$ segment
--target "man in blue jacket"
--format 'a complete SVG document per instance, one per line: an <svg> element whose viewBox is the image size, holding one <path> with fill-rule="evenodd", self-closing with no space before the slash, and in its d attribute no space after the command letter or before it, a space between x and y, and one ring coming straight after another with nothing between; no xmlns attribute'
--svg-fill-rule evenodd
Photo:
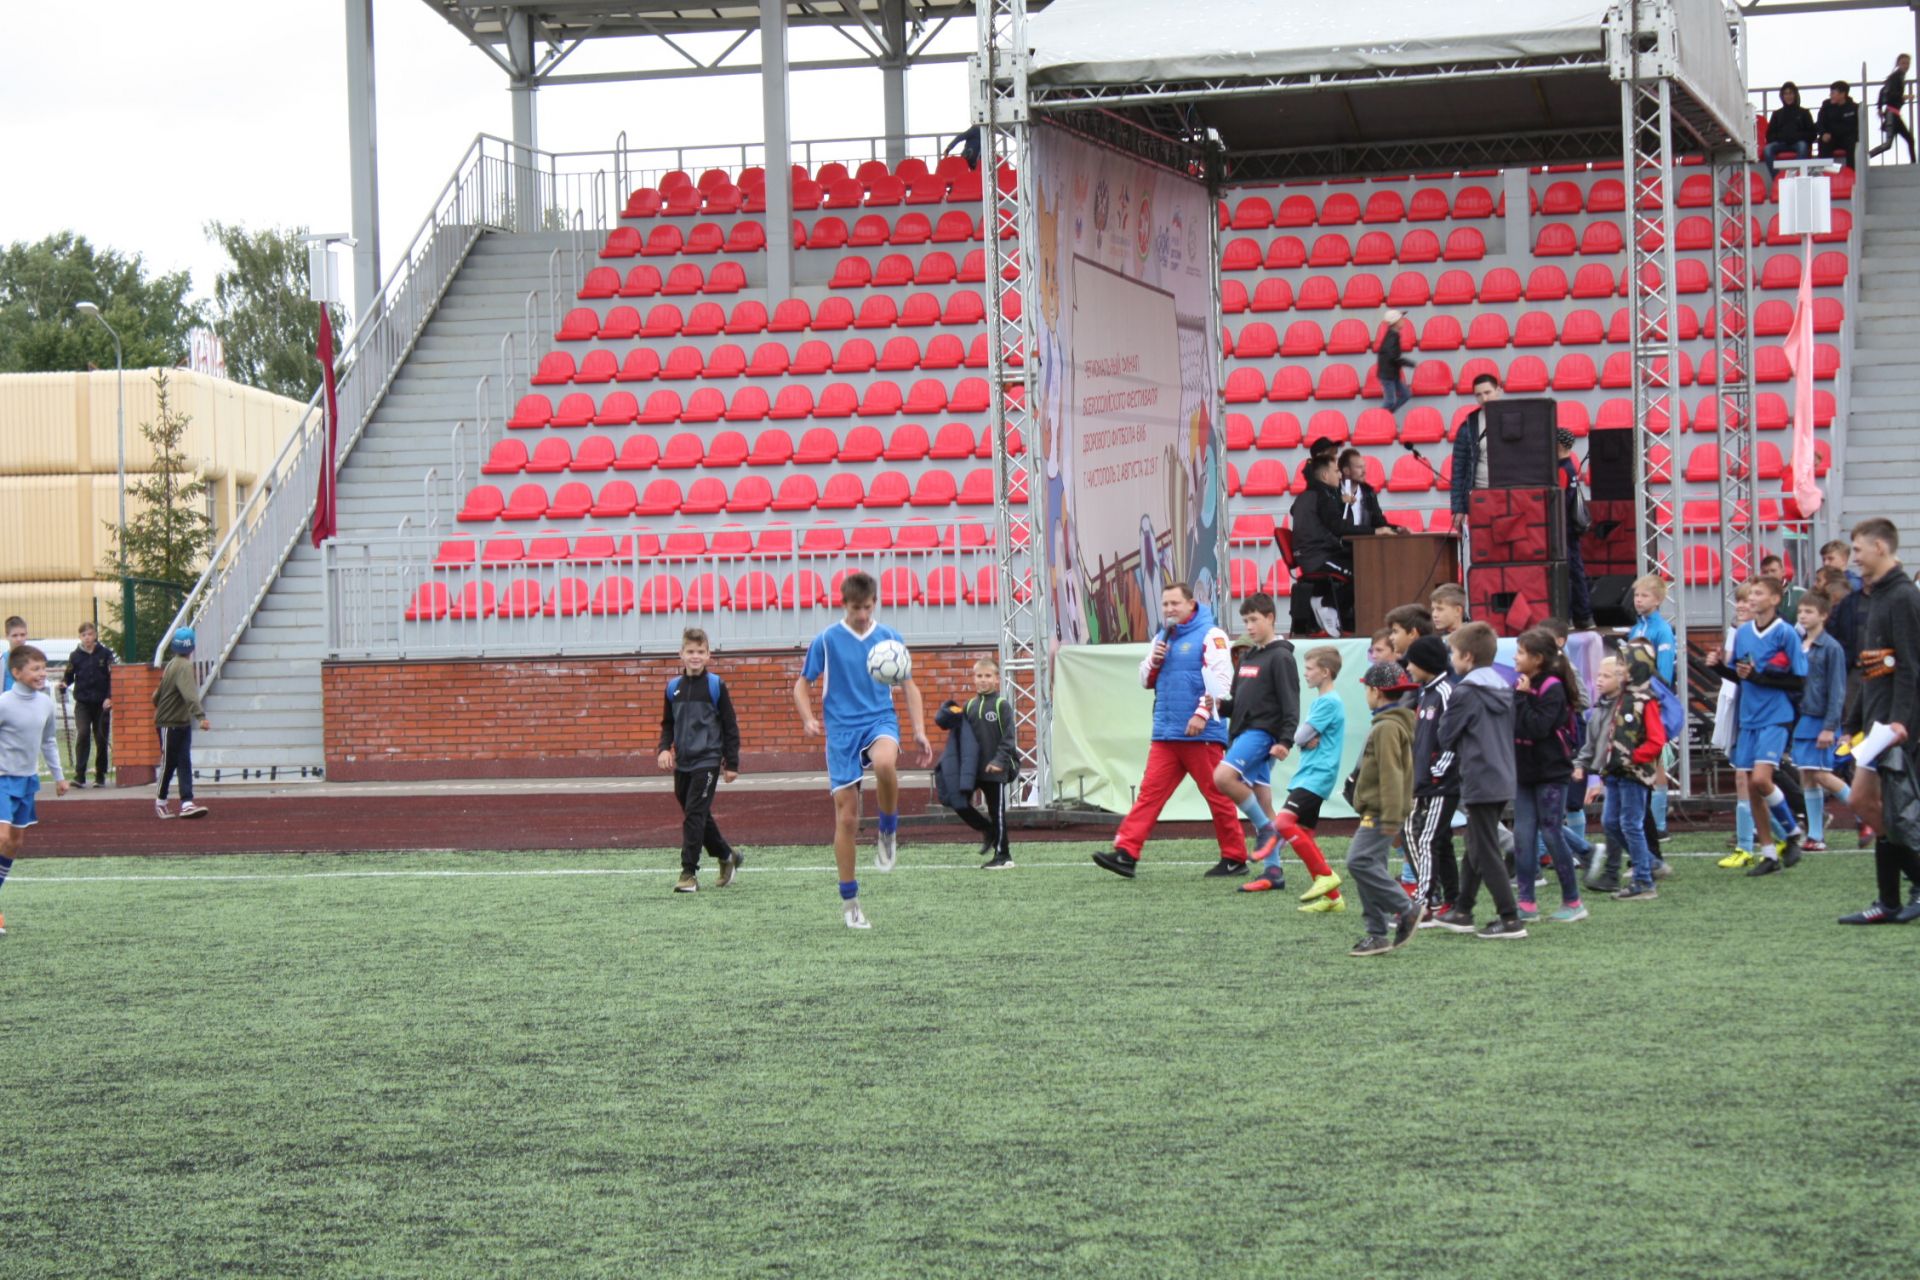
<svg viewBox="0 0 1920 1280"><path fill-rule="evenodd" d="M1183 777L1191 777L1208 805L1222 857L1205 875L1212 877L1244 875L1248 853L1236 808L1215 783L1214 774L1224 755L1228 725L1218 711L1231 690L1233 670L1228 636L1215 622L1211 609L1196 602L1189 584L1176 582L1164 587L1161 599L1163 628L1140 668L1141 683L1155 693L1151 743L1146 768L1135 802L1116 834L1113 849L1093 854L1094 863L1127 879L1134 876L1140 853L1160 813Z"/></svg>

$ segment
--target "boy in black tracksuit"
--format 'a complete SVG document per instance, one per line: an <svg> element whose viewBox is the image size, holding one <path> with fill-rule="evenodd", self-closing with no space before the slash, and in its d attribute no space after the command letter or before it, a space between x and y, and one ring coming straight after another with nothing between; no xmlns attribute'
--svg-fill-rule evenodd
<svg viewBox="0 0 1920 1280"><path fill-rule="evenodd" d="M1457 680L1451 669L1446 643L1435 635L1414 638L1404 657L1407 672L1422 684L1414 699L1415 721L1412 752L1414 767L1413 806L1403 830L1403 845L1416 874L1415 901L1423 905L1428 920L1456 901L1459 890L1459 874L1452 841L1452 823L1459 803L1460 777L1456 761L1450 760L1436 773L1435 767L1444 754L1439 743L1439 727L1451 701Z"/></svg>
<svg viewBox="0 0 1920 1280"><path fill-rule="evenodd" d="M1018 772L1018 756L1012 709L1000 692L1000 673L996 659L983 656L973 667L976 696L963 705L950 700L936 711L935 724L949 731L949 740L934 773L937 798L983 837L980 853L989 858L982 869L1013 869L1005 817L1007 790ZM974 806L972 796L978 789L988 808L984 818Z"/></svg>
<svg viewBox="0 0 1920 1280"><path fill-rule="evenodd" d="M710 645L703 629L685 629L681 649L682 674L667 682L657 762L660 768L675 770L674 794L683 811L682 871L673 891L689 893L698 891L697 872L702 847L719 862L721 889L730 886L742 859L728 843L712 818L712 802L719 781L734 782L739 770L740 735L729 695L721 678L707 671Z"/></svg>
<svg viewBox="0 0 1920 1280"><path fill-rule="evenodd" d="M1219 709L1228 716L1229 746L1213 777L1216 784L1251 822L1255 838L1250 860L1265 860L1276 850L1280 839L1272 797L1271 774L1273 765L1291 752L1298 727L1300 674L1291 644L1277 636L1277 605L1271 594L1256 591L1243 601L1239 610L1246 628L1248 646L1237 657L1228 698ZM1283 873L1276 859L1263 876L1276 889L1284 885Z"/></svg>

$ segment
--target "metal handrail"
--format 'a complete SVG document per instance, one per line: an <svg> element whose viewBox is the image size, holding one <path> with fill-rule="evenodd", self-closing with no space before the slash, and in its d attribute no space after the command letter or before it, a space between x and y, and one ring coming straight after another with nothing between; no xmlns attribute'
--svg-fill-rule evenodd
<svg viewBox="0 0 1920 1280"><path fill-rule="evenodd" d="M563 177L570 187L604 184L605 169L562 175L556 153L536 153L484 132L469 144L378 293L364 304L335 364L341 432L331 464L336 466L353 448L454 276L483 229L508 230L532 212L521 206L516 215L517 178L529 173L548 184L543 208L561 197ZM196 666L202 692L210 686L282 567L308 529L321 470L325 424L319 391L245 502L161 638L153 657L160 662L175 630L189 625L202 635ZM606 209L605 195L581 190L581 199L562 214L572 224L576 208ZM536 155L533 166L515 160L516 152ZM549 158L544 173L537 165L540 156Z"/></svg>

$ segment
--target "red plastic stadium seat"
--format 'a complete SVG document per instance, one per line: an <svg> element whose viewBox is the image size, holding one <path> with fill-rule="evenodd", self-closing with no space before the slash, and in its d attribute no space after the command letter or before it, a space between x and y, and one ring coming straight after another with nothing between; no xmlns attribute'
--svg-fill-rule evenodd
<svg viewBox="0 0 1920 1280"><path fill-rule="evenodd" d="M1265 198L1258 196L1249 196L1240 200L1235 206L1230 225L1234 230L1258 230L1268 228L1272 223L1274 208Z"/></svg>
<svg viewBox="0 0 1920 1280"><path fill-rule="evenodd" d="M1352 249L1345 235L1335 232L1320 235L1315 241L1307 265L1311 267L1338 267L1348 265L1352 257Z"/></svg>
<svg viewBox="0 0 1920 1280"><path fill-rule="evenodd" d="M1250 299L1250 310L1261 313L1287 310L1293 307L1293 291L1291 283L1283 277L1272 277L1259 281Z"/></svg>
<svg viewBox="0 0 1920 1280"><path fill-rule="evenodd" d="M1408 203L1406 217L1409 222L1445 221L1449 215L1448 200L1445 192L1437 188L1423 188L1416 191Z"/></svg>
<svg viewBox="0 0 1920 1280"><path fill-rule="evenodd" d="M1528 276L1524 294L1528 301L1556 301L1567 297L1569 287L1565 274L1557 265L1548 264L1533 269Z"/></svg>
<svg viewBox="0 0 1920 1280"><path fill-rule="evenodd" d="M1314 413L1309 421L1303 441L1309 445L1318 440L1324 439L1341 444L1347 443L1349 432L1346 416L1338 410L1322 410Z"/></svg>
<svg viewBox="0 0 1920 1280"><path fill-rule="evenodd" d="M1288 326L1284 342L1278 346L1278 354L1289 357L1307 357L1320 355L1325 347L1325 337L1319 324L1310 320L1299 320ZM1247 353L1262 356L1272 356L1275 352L1265 340L1271 340L1273 332L1270 326L1257 325L1247 327L1264 331L1261 349ZM1243 343L1247 335L1243 330L1242 339Z"/></svg>
<svg viewBox="0 0 1920 1280"><path fill-rule="evenodd" d="M1387 305L1402 310L1423 306L1430 300L1430 284L1425 274L1417 271L1403 271L1395 275L1388 290Z"/></svg>
<svg viewBox="0 0 1920 1280"><path fill-rule="evenodd" d="M1579 252L1584 255L1613 255L1624 251L1621 229L1616 223L1608 221L1597 221L1588 224L1580 237Z"/></svg>
<svg viewBox="0 0 1920 1280"><path fill-rule="evenodd" d="M575 359L569 351L555 351L543 356L537 371L530 380L530 385L560 385L571 381L576 373Z"/></svg>
<svg viewBox="0 0 1920 1280"><path fill-rule="evenodd" d="M1327 336L1326 353L1330 355L1349 355L1366 353L1374 349L1373 339L1364 321L1349 318L1337 322ZM1246 339L1242 334L1242 346Z"/></svg>
<svg viewBox="0 0 1920 1280"><path fill-rule="evenodd" d="M563 397L550 422L550 426L561 428L570 428L586 426L593 421L596 411L592 396L582 392L575 392ZM632 397L624 393L615 393L608 397L610 407L616 410L632 405ZM614 396L625 396L624 402L615 401Z"/></svg>
<svg viewBox="0 0 1920 1280"><path fill-rule="evenodd" d="M1351 225L1359 221L1361 215L1361 211L1357 198L1347 193L1342 192L1329 195L1323 204L1318 219L1322 226Z"/></svg>
<svg viewBox="0 0 1920 1280"><path fill-rule="evenodd" d="M1338 306L1339 300L1338 288L1333 280L1326 276L1312 276L1305 280L1298 289L1294 305L1296 310L1332 309Z"/></svg>
<svg viewBox="0 0 1920 1280"><path fill-rule="evenodd" d="M1265 418L1261 426L1255 447L1264 451L1290 450L1300 447L1303 437L1301 426L1295 414L1284 411L1276 411Z"/></svg>
<svg viewBox="0 0 1920 1280"><path fill-rule="evenodd" d="M1395 460L1387 481L1386 488L1388 492L1403 493L1420 493L1429 491L1432 487L1434 476L1429 463L1410 454L1403 454Z"/></svg>
<svg viewBox="0 0 1920 1280"><path fill-rule="evenodd" d="M552 402L546 395L535 393L521 398L512 417L508 419L506 426L512 429L536 429L547 425L553 414Z"/></svg>
<svg viewBox="0 0 1920 1280"><path fill-rule="evenodd" d="M1393 262L1397 253L1393 238L1385 232L1369 232L1362 235L1354 246L1352 261L1354 265L1381 265Z"/></svg>
<svg viewBox="0 0 1920 1280"><path fill-rule="evenodd" d="M1503 385L1506 391L1516 394L1536 394L1548 389L1549 379L1546 364L1538 356L1527 355L1515 358L1508 367Z"/></svg>
<svg viewBox="0 0 1920 1280"><path fill-rule="evenodd" d="M1363 216L1363 222L1373 224L1397 222L1406 219L1406 211L1403 199L1399 192L1390 188L1372 193L1368 198Z"/></svg>
<svg viewBox="0 0 1920 1280"><path fill-rule="evenodd" d="M1484 238L1478 229L1470 227L1457 227L1447 236L1443 257L1448 261L1480 260L1486 255Z"/></svg>
<svg viewBox="0 0 1920 1280"><path fill-rule="evenodd" d="M1569 353L1561 357L1556 364L1553 376L1553 390L1565 392L1593 390L1597 384L1598 377L1592 359L1583 353Z"/></svg>
<svg viewBox="0 0 1920 1280"><path fill-rule="evenodd" d="M945 470L926 470L921 473L915 484L910 504L916 507L940 507L950 505L957 499L957 489L952 473Z"/></svg>
<svg viewBox="0 0 1920 1280"><path fill-rule="evenodd" d="M1307 254L1305 243L1299 236L1281 235L1274 238L1267 247L1264 264L1267 269L1276 271L1297 269L1306 266Z"/></svg>
<svg viewBox="0 0 1920 1280"><path fill-rule="evenodd" d="M1811 284L1815 287L1839 287L1845 283L1848 270L1848 259L1845 253L1837 251L1826 251L1815 255L1811 265Z"/></svg>
<svg viewBox="0 0 1920 1280"><path fill-rule="evenodd" d="M1262 265L1263 256L1259 243L1247 236L1231 240L1222 251L1221 270L1225 272L1255 270Z"/></svg>
<svg viewBox="0 0 1920 1280"><path fill-rule="evenodd" d="M462 509L458 514L457 519L464 522L488 522L500 518L505 504L499 489L494 486L482 484L476 487L468 493Z"/></svg>
<svg viewBox="0 0 1920 1280"><path fill-rule="evenodd" d="M603 486L597 499L591 502L588 510L578 514L590 514L597 518L614 519L624 518L633 513L639 502L638 496L631 482L624 480L612 480ZM576 493L571 496L575 507L583 495ZM549 515L558 518L567 513L550 511ZM587 486L579 485L583 491Z"/></svg>
<svg viewBox="0 0 1920 1280"><path fill-rule="evenodd" d="M1465 270L1453 269L1442 272L1433 285L1432 302L1436 305L1460 305L1472 303L1475 298L1475 285L1472 275Z"/></svg>
<svg viewBox="0 0 1920 1280"><path fill-rule="evenodd" d="M1581 213L1583 205L1583 195L1579 186L1566 180L1550 184L1540 202L1539 212L1548 216L1563 216Z"/></svg>
<svg viewBox="0 0 1920 1280"><path fill-rule="evenodd" d="M813 509L818 500L818 488L812 477L804 473L797 473L783 477L772 506L774 511L804 511Z"/></svg>
<svg viewBox="0 0 1920 1280"><path fill-rule="evenodd" d="M457 620L470 620L487 616L493 612L496 604L496 586L491 580L466 583L458 598L453 601L448 610L447 616Z"/></svg>
<svg viewBox="0 0 1920 1280"><path fill-rule="evenodd" d="M1437 410L1423 406L1409 409L1400 430L1399 439L1404 444L1422 444L1437 443L1447 438L1446 424Z"/></svg>
<svg viewBox="0 0 1920 1280"><path fill-rule="evenodd" d="M1378 446L1392 444L1399 429L1393 415L1383 409L1370 408L1362 411L1355 423L1350 437L1351 443L1357 446Z"/></svg>
<svg viewBox="0 0 1920 1280"><path fill-rule="evenodd" d="M1249 308L1250 300L1245 284L1238 280L1223 280L1221 286L1222 310L1224 314L1236 314L1245 312Z"/></svg>
<svg viewBox="0 0 1920 1280"><path fill-rule="evenodd" d="M495 442L480 473L488 475L516 474L527 468L529 460L525 445L518 439L508 438ZM564 440L542 440L542 448L549 443L557 444L563 452L567 449Z"/></svg>
<svg viewBox="0 0 1920 1280"><path fill-rule="evenodd" d="M1505 316L1498 312L1486 312L1474 317L1468 330L1465 344L1467 348L1476 350L1505 348L1509 344L1511 337Z"/></svg>
<svg viewBox="0 0 1920 1280"><path fill-rule="evenodd" d="M507 520L528 520L539 519L547 514L549 502L545 487L539 484L523 484L515 489L508 503L499 514L499 518Z"/></svg>
<svg viewBox="0 0 1920 1280"><path fill-rule="evenodd" d="M660 192L652 188L639 188L631 192L621 215L624 218L640 218L653 217L659 214L662 202Z"/></svg>
<svg viewBox="0 0 1920 1280"><path fill-rule="evenodd" d="M787 576L781 584L779 600L780 607L787 609L822 607L827 603L828 598L826 582L813 570L800 570Z"/></svg>
<svg viewBox="0 0 1920 1280"><path fill-rule="evenodd" d="M586 354L574 376L574 381L579 384L602 384L615 380L619 373L617 362L612 352L605 349L595 349ZM562 356L567 353L554 353Z"/></svg>
<svg viewBox="0 0 1920 1280"><path fill-rule="evenodd" d="M1341 364L1332 364L1324 367L1314 398L1319 400L1352 399L1360 395L1359 377L1352 367Z"/></svg>
<svg viewBox="0 0 1920 1280"><path fill-rule="evenodd" d="M682 499L681 488L676 480L662 478L649 482L634 510L639 516L662 516L675 514L679 511Z"/></svg>
<svg viewBox="0 0 1920 1280"><path fill-rule="evenodd" d="M1343 292L1340 305L1342 309L1357 310L1373 310L1384 306L1384 288L1378 277L1369 272L1359 272L1350 277Z"/></svg>
<svg viewBox="0 0 1920 1280"><path fill-rule="evenodd" d="M1312 198L1304 195L1294 195L1283 198L1275 211L1273 225L1277 227L1301 227L1313 225L1316 219L1316 211Z"/></svg>
<svg viewBox="0 0 1920 1280"><path fill-rule="evenodd" d="M984 302L980 294L969 290L960 290L949 296L941 321L942 326L962 326L979 324L985 320Z"/></svg>
<svg viewBox="0 0 1920 1280"><path fill-rule="evenodd" d="M1611 267L1598 263L1590 263L1581 266L1575 275L1570 296L1577 299L1588 299L1612 297L1618 290L1619 281Z"/></svg>

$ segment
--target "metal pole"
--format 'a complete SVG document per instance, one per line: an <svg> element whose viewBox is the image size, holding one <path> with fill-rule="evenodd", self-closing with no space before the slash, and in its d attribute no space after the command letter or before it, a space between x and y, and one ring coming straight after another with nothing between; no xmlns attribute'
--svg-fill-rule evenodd
<svg viewBox="0 0 1920 1280"><path fill-rule="evenodd" d="M129 654L136 652L136 623L131 584L128 578L125 540L127 525L127 508L126 438L124 404L124 370L121 342L116 332L108 325L116 346L118 517L118 532L116 538L118 570L121 581L123 625L127 633L122 639L123 648Z"/></svg>
<svg viewBox="0 0 1920 1280"><path fill-rule="evenodd" d="M366 315L381 285L377 149L372 0L345 0L347 71L347 119L349 134L349 165L354 245L354 315L358 317Z"/></svg>
<svg viewBox="0 0 1920 1280"><path fill-rule="evenodd" d="M783 300L792 294L793 264L787 15L785 0L761 0L761 85L763 101L765 167L767 292L770 303Z"/></svg>
<svg viewBox="0 0 1920 1280"><path fill-rule="evenodd" d="M907 50L905 0L886 0L881 9L880 26L886 45L881 66L886 160L891 168L897 168L906 155L906 98L905 81Z"/></svg>

